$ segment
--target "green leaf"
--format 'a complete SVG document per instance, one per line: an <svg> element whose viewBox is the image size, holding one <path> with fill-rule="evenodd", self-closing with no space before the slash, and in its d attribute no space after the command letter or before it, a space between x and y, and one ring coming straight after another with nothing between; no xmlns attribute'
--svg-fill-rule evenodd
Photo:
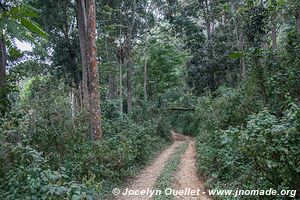
<svg viewBox="0 0 300 200"><path fill-rule="evenodd" d="M28 31L38 34L40 36L45 38L46 37L46 33L41 29L39 25L33 22L28 20L25 18L21 18L20 21L21 25L23 25Z"/></svg>
<svg viewBox="0 0 300 200"><path fill-rule="evenodd" d="M230 53L228 56L229 58L234 59L238 59L244 56L245 55L241 52L232 52L234 53Z"/></svg>
<svg viewBox="0 0 300 200"><path fill-rule="evenodd" d="M28 5L24 5L22 6L18 6L11 8L8 12L8 14L14 17L15 18L19 18L19 16L32 18L33 17L38 17L38 13L37 10L32 7Z"/></svg>

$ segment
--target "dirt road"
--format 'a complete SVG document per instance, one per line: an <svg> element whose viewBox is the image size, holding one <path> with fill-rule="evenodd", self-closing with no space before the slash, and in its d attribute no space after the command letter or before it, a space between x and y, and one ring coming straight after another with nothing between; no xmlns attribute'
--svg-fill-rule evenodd
<svg viewBox="0 0 300 200"><path fill-rule="evenodd" d="M159 176L162 172L165 165L172 155L180 145L186 141L188 141L188 147L184 153L181 158L181 162L176 172L173 176L172 189L179 190L183 190L187 188L194 190L200 189L201 193L200 195L174 196L175 199L190 199L209 200L208 196L204 194L204 188L202 183L197 176L197 172L195 164L195 156L196 154L195 149L194 142L191 138L175 133L176 137L173 138L174 134L172 132L173 144L160 153L153 161L150 165L143 170L126 186L120 192L120 194L115 196L115 200L141 200L152 199L149 194L154 190L153 188ZM129 195L129 191L133 192L134 191L141 191L144 190L147 194Z"/></svg>

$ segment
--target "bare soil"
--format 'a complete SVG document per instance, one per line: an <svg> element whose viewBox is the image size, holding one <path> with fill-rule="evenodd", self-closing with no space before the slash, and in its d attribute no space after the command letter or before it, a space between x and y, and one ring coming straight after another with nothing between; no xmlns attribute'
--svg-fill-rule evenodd
<svg viewBox="0 0 300 200"><path fill-rule="evenodd" d="M160 174L166 163L168 159L169 159L173 152L175 152L178 147L184 142L182 141L173 141L175 142L171 145L160 154L157 157L152 163L151 165L142 170L140 174L134 178L133 182L131 183L127 186L124 188L128 188L132 190L142 190L153 189L156 180ZM150 199L149 197L143 196L139 196L118 195L115 200L139 200Z"/></svg>
<svg viewBox="0 0 300 200"><path fill-rule="evenodd" d="M196 154L194 141L190 137L184 136L173 131L171 133L173 144L171 145L159 154L150 165L140 172L140 174L135 177L124 188L121 193L125 192L126 188L130 190L136 190L140 191L149 189L150 191L154 186L157 179L161 173L165 165L170 157L183 142L187 140L189 141L188 147L184 154L183 154L181 158L181 162L173 178L172 183L172 189L179 190L184 190L187 188L194 190L201 189L201 195L197 195L193 196L190 195L186 196L173 196L177 199L190 199L209 200L210 198L202 192L205 192L204 187L201 181L199 180L195 163L195 158ZM148 197L150 196L135 195L119 195L115 196L115 200L141 200L152 199Z"/></svg>
<svg viewBox="0 0 300 200"><path fill-rule="evenodd" d="M202 182L200 181L198 177L195 158L196 156L195 145L194 140L190 139L189 138L189 143L188 147L186 151L182 156L181 162L176 173L175 174L173 178L172 188L176 190L185 190L186 188L190 188L191 190L195 190L199 189L200 191L198 194L194 195L179 196L175 196L174 195L175 199L185 200L189 199L206 200L210 199L205 193L205 189Z"/></svg>

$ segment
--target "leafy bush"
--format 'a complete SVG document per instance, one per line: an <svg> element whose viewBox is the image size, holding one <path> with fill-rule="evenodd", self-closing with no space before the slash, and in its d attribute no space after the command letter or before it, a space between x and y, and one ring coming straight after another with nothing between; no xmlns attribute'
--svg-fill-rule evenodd
<svg viewBox="0 0 300 200"><path fill-rule="evenodd" d="M214 96L211 94L199 98L194 115L193 120L190 125L190 129L194 129L196 134L205 131L210 133L216 130L226 129L231 126L238 126L246 123L248 115L254 112L258 112L263 106L263 104L255 95L253 96L246 93L250 93L246 89L241 87L236 89L220 87Z"/></svg>
<svg viewBox="0 0 300 200"><path fill-rule="evenodd" d="M300 108L294 104L285 112L284 117L280 118L273 115L267 110L263 110L257 114L253 114L247 121L246 127L241 127L231 128L224 130L217 130L213 133L201 132L197 138L197 163L200 173L206 175L208 186L214 188L225 188L229 187L234 188L255 189L260 188L269 189L267 188L282 189L294 189L299 188L300 172L299 166L300 154L300 149L299 145L300 139L299 125L300 119Z"/></svg>
<svg viewBox="0 0 300 200"><path fill-rule="evenodd" d="M64 168L60 168L59 171L52 171L46 160L43 158L42 153L38 152L30 147L25 147L20 144L16 145L7 145L1 145L1 150L6 149L5 156L1 158L1 162L6 162L7 166L1 177L0 194L2 199L60 199L64 198L73 199L83 199L81 198L90 199L99 198L101 194L100 193L101 185L96 183L92 180L86 180L81 183L72 180Z"/></svg>
<svg viewBox="0 0 300 200"><path fill-rule="evenodd" d="M68 88L58 83L50 77L32 79L24 88L21 93L22 100L18 106L4 118L0 121L0 141L1 145L0 150L1 159L0 168L1 185L0 190L0 196L6 199L89 199L103 199L105 195L110 194L111 188L121 184L127 176L131 176L143 165L147 163L168 141L169 132L165 131L167 124L158 109L151 108L150 110L144 111L137 106L134 116L129 117L124 114L121 120L116 102L110 101L103 102L102 113L102 126L104 138L96 142L92 142L88 136L88 127L85 113L76 112L73 116L69 97Z"/></svg>

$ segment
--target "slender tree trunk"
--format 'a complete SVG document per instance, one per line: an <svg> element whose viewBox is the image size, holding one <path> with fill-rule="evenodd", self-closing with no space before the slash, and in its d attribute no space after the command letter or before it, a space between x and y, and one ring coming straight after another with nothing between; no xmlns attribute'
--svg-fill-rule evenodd
<svg viewBox="0 0 300 200"><path fill-rule="evenodd" d="M131 110L132 104L132 81L133 69L133 65L131 56L132 50L132 41L131 41L133 29L135 24L136 6L136 0L134 0L133 3L132 19L131 23L128 27L128 29L126 35L126 43L128 51L127 54L127 94L127 108L128 114Z"/></svg>
<svg viewBox="0 0 300 200"><path fill-rule="evenodd" d="M147 101L147 57L145 54L144 72L144 100Z"/></svg>
<svg viewBox="0 0 300 200"><path fill-rule="evenodd" d="M5 114L7 107L7 94L6 77L6 73L7 55L6 48L4 38L2 34L0 34L0 116Z"/></svg>
<svg viewBox="0 0 300 200"><path fill-rule="evenodd" d="M71 112L71 116L74 118L76 111L76 101L74 88L71 88L69 92L70 98Z"/></svg>
<svg viewBox="0 0 300 200"><path fill-rule="evenodd" d="M120 58L119 65L119 84L120 92L119 90L120 100L120 114L122 120L123 118L123 83L122 85L123 80L122 65L121 59Z"/></svg>
<svg viewBox="0 0 300 200"><path fill-rule="evenodd" d="M271 29L272 35L272 48L275 49L277 48L277 38L276 23L276 16L274 13L271 17L272 25Z"/></svg>
<svg viewBox="0 0 300 200"><path fill-rule="evenodd" d="M112 99L111 100L115 98L115 78L114 73L111 65L109 68L108 80L109 78L108 83L108 99ZM107 37L108 37L106 34L105 39L105 45L106 57L107 63L110 63L110 59L108 45L108 41Z"/></svg>
<svg viewBox="0 0 300 200"><path fill-rule="evenodd" d="M109 75L109 84L108 91L109 89L108 94L108 99L112 100L115 99L115 78L112 70L110 70Z"/></svg>
<svg viewBox="0 0 300 200"><path fill-rule="evenodd" d="M87 21L87 34L88 52L88 56L90 71L90 120L92 131L92 136L94 140L95 140L99 139L102 135L101 128L100 108L99 93L99 82L97 62L96 43L96 9L95 0L87 0L88 4Z"/></svg>
<svg viewBox="0 0 300 200"><path fill-rule="evenodd" d="M296 29L298 34L300 34L300 8L298 8L298 12L296 16Z"/></svg>
<svg viewBox="0 0 300 200"><path fill-rule="evenodd" d="M79 35L80 49L81 56L82 70L82 79L81 86L82 96L82 100L83 110L84 108L86 112L89 110L89 90L88 86L89 78L88 74L89 70L88 62L87 57L87 42L86 40L87 34L86 7L85 0L76 0L77 8L77 19Z"/></svg>
<svg viewBox="0 0 300 200"><path fill-rule="evenodd" d="M271 17L271 22L272 26L271 26L272 42L272 48L275 50L277 47L277 34L276 19L276 14L274 10L273 13ZM276 0L272 0L273 7L274 6L276 6Z"/></svg>
<svg viewBox="0 0 300 200"><path fill-rule="evenodd" d="M131 111L132 105L132 80L133 70L132 61L130 57L132 55L129 55L129 57L127 61L128 68L127 71L127 112L129 113Z"/></svg>
<svg viewBox="0 0 300 200"><path fill-rule="evenodd" d="M6 65L7 55L6 48L3 35L0 35L0 87L1 89L5 89L6 79Z"/></svg>
<svg viewBox="0 0 300 200"><path fill-rule="evenodd" d="M144 82L143 86L144 94L144 101L146 102L148 100L147 87L147 79L148 77L147 72L148 68L147 64L148 66L147 52L148 38L146 35L145 42L144 58L145 59L144 62ZM147 18L146 21L146 25L148 29L149 30L150 30L149 28Z"/></svg>
<svg viewBox="0 0 300 200"><path fill-rule="evenodd" d="M240 28L238 35L238 48L241 53L243 50L243 30ZM243 58L241 58L239 59L240 63L241 79L244 79L245 77L246 71L244 62Z"/></svg>
<svg viewBox="0 0 300 200"><path fill-rule="evenodd" d="M204 6L205 8L204 15L206 26L207 35L207 39L210 40L211 36L211 23L209 15L209 5L208 0L205 0L204 3L205 5Z"/></svg>

